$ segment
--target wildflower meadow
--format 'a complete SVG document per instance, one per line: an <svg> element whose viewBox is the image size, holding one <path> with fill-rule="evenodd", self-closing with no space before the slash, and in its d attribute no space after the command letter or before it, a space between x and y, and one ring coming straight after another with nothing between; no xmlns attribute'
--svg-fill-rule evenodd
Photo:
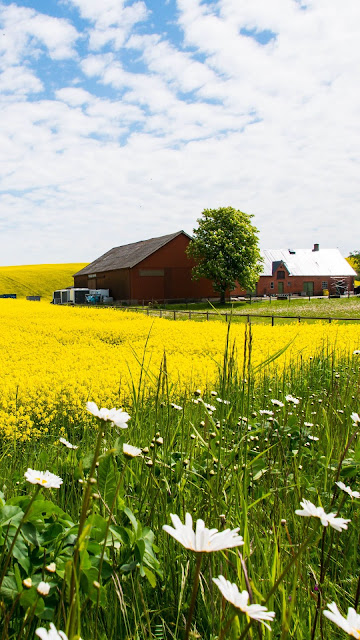
<svg viewBox="0 0 360 640"><path fill-rule="evenodd" d="M359 599L360 461L359 427L360 331L356 323L267 326L225 323L173 322L120 310L60 307L17 300L1 300L0 305L1 330L0 463L0 640L95 640L192 639L295 638L301 640L360 637Z"/></svg>

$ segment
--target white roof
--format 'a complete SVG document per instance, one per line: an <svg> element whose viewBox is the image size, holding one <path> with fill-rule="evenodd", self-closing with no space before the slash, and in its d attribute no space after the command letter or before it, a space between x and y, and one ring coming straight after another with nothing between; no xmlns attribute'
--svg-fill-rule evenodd
<svg viewBox="0 0 360 640"><path fill-rule="evenodd" d="M357 276L354 270L342 255L338 249L320 249L316 251L309 249L277 249L273 250L269 249L261 252L264 261L261 276L272 276L274 271L273 269L273 263L279 263L282 261L286 266L290 275L295 276Z"/></svg>

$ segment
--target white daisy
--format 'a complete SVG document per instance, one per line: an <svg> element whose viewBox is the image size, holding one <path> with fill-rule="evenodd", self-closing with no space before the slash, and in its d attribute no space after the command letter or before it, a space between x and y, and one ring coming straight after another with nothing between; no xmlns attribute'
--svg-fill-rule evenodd
<svg viewBox="0 0 360 640"><path fill-rule="evenodd" d="M141 449L131 445L123 443L123 452L125 456L129 458L133 458L141 455L142 451Z"/></svg>
<svg viewBox="0 0 360 640"><path fill-rule="evenodd" d="M50 585L47 583L43 581L42 581L38 584L37 588L37 592L41 595L43 596L47 596L50 590Z"/></svg>
<svg viewBox="0 0 360 640"><path fill-rule="evenodd" d="M360 355L360 350L354 350L353 353L353 355Z"/></svg>
<svg viewBox="0 0 360 640"><path fill-rule="evenodd" d="M182 411L184 409L180 406L175 404L176 403L171 403L171 405L170 406L174 409L178 411Z"/></svg>
<svg viewBox="0 0 360 640"><path fill-rule="evenodd" d="M126 423L131 419L129 414L121 409L114 409L116 408L109 409L103 408L99 409L95 402L87 402L86 405L87 410L93 415L98 418L105 421L109 421L113 424L120 428L127 428L128 425Z"/></svg>
<svg viewBox="0 0 360 640"><path fill-rule="evenodd" d="M351 606L348 610L347 618L342 616L335 602L331 602L333 603L327 605L329 610L324 610L324 615L342 629L350 635L359 640L360 640L360 616Z"/></svg>
<svg viewBox="0 0 360 640"><path fill-rule="evenodd" d="M285 398L287 402L288 402L292 403L296 405L299 404L299 399L294 397L291 395L287 395Z"/></svg>
<svg viewBox="0 0 360 640"><path fill-rule="evenodd" d="M60 488L63 481L60 477L52 473L47 470L44 472L28 468L24 475L26 480L32 484L37 484L45 488Z"/></svg>
<svg viewBox="0 0 360 640"><path fill-rule="evenodd" d="M333 528L338 531L342 531L343 529L347 529L347 523L351 521L351 520L338 517L333 513L326 514L323 507L317 507L309 501L304 499L300 504L303 508L302 510L298 509L294 511L298 515L306 517L314 517L319 518L323 526L327 526L329 525Z"/></svg>
<svg viewBox="0 0 360 640"><path fill-rule="evenodd" d="M267 628L271 630L270 626L264 621L272 621L275 616L275 612L266 610L268 609L262 605L252 604L248 604L249 596L248 592L245 590L240 593L237 585L227 580L221 575L217 578L213 578L213 580L221 592L224 598L228 601L237 609L245 613L251 618L264 624Z"/></svg>
<svg viewBox="0 0 360 640"><path fill-rule="evenodd" d="M352 420L355 426L356 425L360 422L360 417L358 413L353 412L350 417L351 417Z"/></svg>
<svg viewBox="0 0 360 640"><path fill-rule="evenodd" d="M339 481L335 483L340 489L347 493L353 498L360 498L360 492L351 490L350 486L346 486L343 482Z"/></svg>
<svg viewBox="0 0 360 640"><path fill-rule="evenodd" d="M276 399L271 399L271 403L276 406L280 407L284 407L284 403L283 403L280 401Z"/></svg>
<svg viewBox="0 0 360 640"><path fill-rule="evenodd" d="M74 450L78 449L78 446L72 444L64 438L60 437L62 438L59 438L59 442L65 446L70 449L74 449Z"/></svg>
<svg viewBox="0 0 360 640"><path fill-rule="evenodd" d="M49 631L42 627L38 628L35 633L42 640L68 640L68 639L65 633L61 631L58 631L53 623L50 623L50 627Z"/></svg>
<svg viewBox="0 0 360 640"><path fill-rule="evenodd" d="M177 515L171 514L170 515L174 528L168 525L163 525L163 530L167 532L186 548L198 553L206 552L206 553L240 546L244 544L242 536L238 535L239 528L231 530L227 529L221 532L214 528L210 529L205 527L203 520L198 519L196 523L195 533L193 530L193 522L190 514L186 512L185 520L185 524L182 523Z"/></svg>
<svg viewBox="0 0 360 640"><path fill-rule="evenodd" d="M308 434L308 439L314 441L319 441L319 438L315 436L309 435Z"/></svg>
<svg viewBox="0 0 360 640"><path fill-rule="evenodd" d="M274 412L270 410L261 410L258 412L262 415L274 416Z"/></svg>

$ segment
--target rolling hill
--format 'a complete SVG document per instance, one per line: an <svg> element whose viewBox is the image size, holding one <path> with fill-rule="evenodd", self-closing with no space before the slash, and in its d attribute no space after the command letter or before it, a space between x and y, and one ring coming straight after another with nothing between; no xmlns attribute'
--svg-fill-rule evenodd
<svg viewBox="0 0 360 640"><path fill-rule="evenodd" d="M65 264L46 264L0 267L0 294L17 294L18 297L24 297L30 295L39 295L43 298L51 300L53 291L60 288L64 288L73 285L73 274L83 268L88 263L67 263Z"/></svg>

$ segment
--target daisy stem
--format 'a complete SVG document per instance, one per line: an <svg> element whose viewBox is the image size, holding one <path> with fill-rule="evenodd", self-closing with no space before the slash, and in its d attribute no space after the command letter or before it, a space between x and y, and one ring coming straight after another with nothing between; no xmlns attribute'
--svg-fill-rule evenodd
<svg viewBox="0 0 360 640"><path fill-rule="evenodd" d="M34 493L24 513L16 531L6 557L5 562L0 578L0 588L3 581L9 564L11 559L13 550L21 529L21 527L25 521L30 511L32 505L34 501L38 494L41 487L37 485Z"/></svg>
<svg viewBox="0 0 360 640"><path fill-rule="evenodd" d="M266 605L269 600L280 584L283 580L285 576L304 551L304 550L314 538L317 532L316 528L305 540L300 546L298 551L292 558L288 564L277 579L267 595L263 604ZM252 624L253 619L251 619L243 631L239 639L239 640L243 640L246 636Z"/></svg>
<svg viewBox="0 0 360 640"><path fill-rule="evenodd" d="M99 418L98 423L98 433L94 456L93 458L85 491L83 498L76 543L75 545L74 552L70 585L70 596L69 600L70 606L68 622L68 634L70 639L74 633L75 621L75 607L76 601L75 594L77 581L76 579L76 575L78 568L80 550L81 538L85 523L91 495L92 485L90 482L94 475L96 467L96 463L99 456L101 444L103 436L103 422Z"/></svg>
<svg viewBox="0 0 360 640"><path fill-rule="evenodd" d="M126 462L123 469L118 481L109 513L106 527L104 535L104 541L100 558L98 572L98 576L97 580L100 584L103 564L107 541L108 534L112 520L113 514L115 508L118 495L120 489L123 482L124 477L127 467L127 462ZM95 620L94 639L97 639L98 613L100 597L100 589L98 589L96 607Z"/></svg>
<svg viewBox="0 0 360 640"><path fill-rule="evenodd" d="M193 582L193 586L190 604L186 625L184 640L188 640L190 632L191 624L194 611L199 582L200 573L202 558L203 553L197 553L197 560L195 569L195 573Z"/></svg>

